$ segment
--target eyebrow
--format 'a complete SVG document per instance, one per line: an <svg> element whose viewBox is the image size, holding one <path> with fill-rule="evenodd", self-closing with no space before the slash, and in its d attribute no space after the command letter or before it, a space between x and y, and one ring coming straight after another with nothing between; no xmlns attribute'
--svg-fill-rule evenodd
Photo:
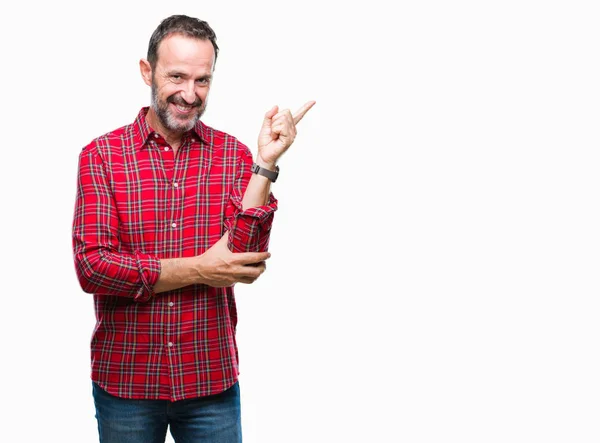
<svg viewBox="0 0 600 443"><path fill-rule="evenodd" d="M178 76L186 78L190 77L189 75L183 72L176 70L172 70L174 71L168 71L167 74L169 76L177 75ZM213 76L210 72L209 74L205 74L198 77L195 79L208 79L208 80L212 79Z"/></svg>

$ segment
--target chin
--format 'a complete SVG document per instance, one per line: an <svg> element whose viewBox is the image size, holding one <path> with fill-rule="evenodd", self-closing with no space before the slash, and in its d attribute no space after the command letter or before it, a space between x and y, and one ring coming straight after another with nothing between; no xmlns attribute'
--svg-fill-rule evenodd
<svg viewBox="0 0 600 443"><path fill-rule="evenodd" d="M189 130L193 128L198 121L201 115L197 115L187 120L182 120L169 115L165 126L167 126L170 130L178 132L184 132Z"/></svg>

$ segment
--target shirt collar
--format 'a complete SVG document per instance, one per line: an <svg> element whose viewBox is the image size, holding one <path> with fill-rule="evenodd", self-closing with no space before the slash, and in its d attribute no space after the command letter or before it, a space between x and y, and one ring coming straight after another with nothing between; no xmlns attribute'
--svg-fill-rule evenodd
<svg viewBox="0 0 600 443"><path fill-rule="evenodd" d="M136 145L142 149L147 146L147 142L149 138L154 136L155 132L148 123L146 118L149 107L143 107L139 112L134 122L133 126L134 138ZM199 120L196 124L190 131L191 131L198 135L201 141L208 144L209 138L208 129L206 125Z"/></svg>

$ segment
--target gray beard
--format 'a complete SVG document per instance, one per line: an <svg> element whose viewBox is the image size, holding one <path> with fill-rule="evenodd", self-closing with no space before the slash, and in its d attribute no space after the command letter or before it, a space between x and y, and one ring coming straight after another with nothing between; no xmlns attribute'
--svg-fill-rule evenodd
<svg viewBox="0 0 600 443"><path fill-rule="evenodd" d="M169 101L168 100L163 103L161 103L158 97L158 91L153 81L151 88L151 106L163 126L170 131L179 132L185 132L192 129L200 119L204 112L206 107L206 102L202 104L199 111L192 119L185 123L181 122L172 115L168 108Z"/></svg>

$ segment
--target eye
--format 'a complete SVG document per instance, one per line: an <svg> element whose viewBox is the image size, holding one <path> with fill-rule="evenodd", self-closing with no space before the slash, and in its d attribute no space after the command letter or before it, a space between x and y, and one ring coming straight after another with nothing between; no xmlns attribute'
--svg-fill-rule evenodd
<svg viewBox="0 0 600 443"><path fill-rule="evenodd" d="M209 84L210 80L211 79L205 78L201 78L196 80L196 83L200 85L205 85Z"/></svg>
<svg viewBox="0 0 600 443"><path fill-rule="evenodd" d="M182 79L181 75L175 74L174 74L170 76L170 77L173 82L178 83L182 81Z"/></svg>

